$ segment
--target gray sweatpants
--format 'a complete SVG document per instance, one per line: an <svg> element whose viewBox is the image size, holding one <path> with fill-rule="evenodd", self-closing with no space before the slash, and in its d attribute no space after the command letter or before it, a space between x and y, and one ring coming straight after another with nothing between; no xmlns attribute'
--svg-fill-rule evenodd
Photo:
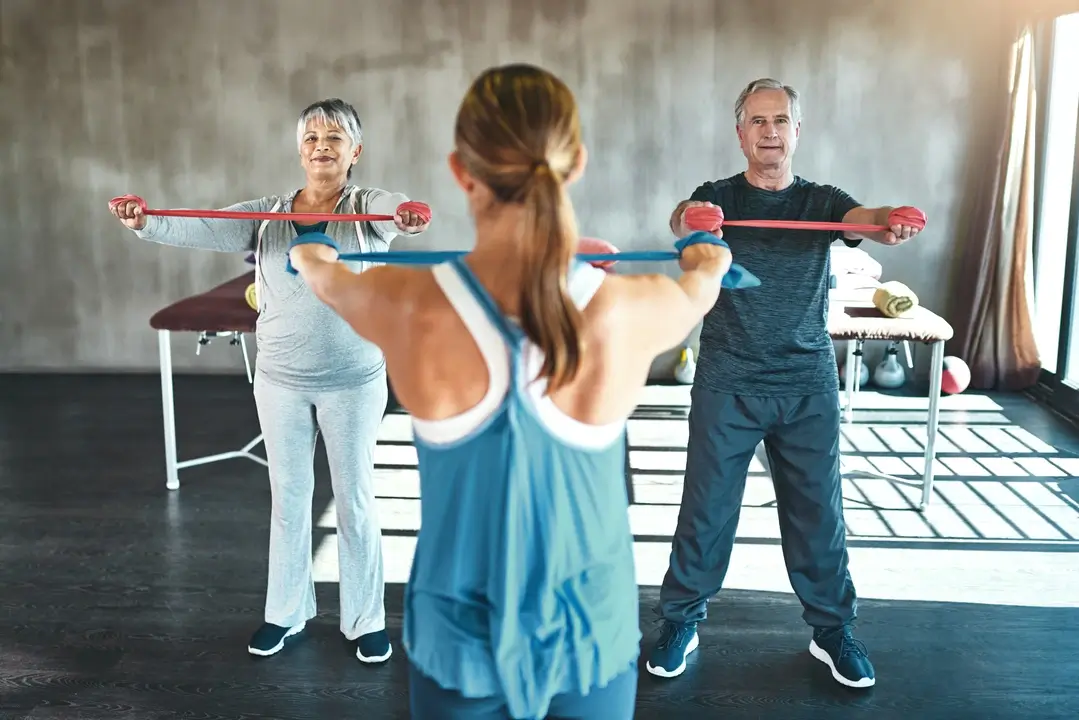
<svg viewBox="0 0 1079 720"><path fill-rule="evenodd" d="M332 391L300 391L276 385L257 372L253 388L268 462L272 498L265 622L289 628L317 615L312 563L312 500L315 480L313 464L317 433L322 432L330 472L337 519L341 632L350 640L385 628L383 561L373 479L375 444L388 399L388 389L384 373L361 386Z"/></svg>
<svg viewBox="0 0 1079 720"><path fill-rule="evenodd" d="M764 442L775 490L783 554L792 588L804 606L803 619L813 627L836 627L851 622L856 614L856 594L849 572L842 502L839 447L840 411L838 392L796 397L752 397L723 394L696 387L692 391L685 481L669 566L662 585L658 610L663 617L674 622L696 622L705 619L708 600L721 590L733 549L749 465L760 442Z"/></svg>

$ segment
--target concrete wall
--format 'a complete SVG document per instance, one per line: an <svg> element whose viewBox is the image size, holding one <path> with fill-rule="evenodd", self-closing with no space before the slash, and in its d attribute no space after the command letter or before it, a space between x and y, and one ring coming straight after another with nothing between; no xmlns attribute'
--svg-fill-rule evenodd
<svg viewBox="0 0 1079 720"><path fill-rule="evenodd" d="M609 238L625 249L667 247L669 210L702 181L738 172L745 166L733 130L732 103L745 82L758 76L775 75L803 91L805 116L796 172L842 186L866 204L914 204L926 209L933 225L918 241L900 248L867 247L889 277L907 281L930 308L946 308L952 262L971 202L971 179L986 167L983 118L999 95L1000 25L993 1L675 0L404 0L394 3L352 3L336 0L0 0L0 234L5 260L0 265L0 370L144 370L157 368L155 337L146 320L157 308L246 271L242 256L178 250L140 242L106 213L107 199L126 192L142 195L155 207L216 207L302 184L294 141L294 119L303 105L326 96L342 96L357 105L365 124L365 152L355 179L429 201L437 211L437 225L417 245L426 248L461 248L470 245L470 221L445 165L456 107L471 78L488 65L514 60L537 62L559 73L577 93L592 157L588 176L572 190L583 233ZM241 370L237 352L213 346L196 359L194 337L182 336L175 367L194 371Z"/></svg>

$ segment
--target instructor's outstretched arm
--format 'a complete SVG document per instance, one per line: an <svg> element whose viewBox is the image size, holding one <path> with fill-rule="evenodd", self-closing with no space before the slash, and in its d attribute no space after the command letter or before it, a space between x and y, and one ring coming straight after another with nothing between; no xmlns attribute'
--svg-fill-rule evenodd
<svg viewBox="0 0 1079 720"><path fill-rule="evenodd" d="M313 235L298 236L289 253L290 263L314 294L350 325L358 335L383 348L408 305L404 299L408 292L409 284L401 280L408 270L383 266L372 268L361 273L354 272L338 260L338 250L331 246L313 242L302 242Z"/></svg>
<svg viewBox="0 0 1079 720"><path fill-rule="evenodd" d="M654 356L673 348L683 341L716 303L720 294L723 278L730 268L732 256L728 248L719 244L699 243L688 246L682 251L679 263L683 273L677 280L661 274L629 276L618 276L611 278L631 284L620 301L627 303L627 316L632 319L635 332L642 345L641 350Z"/></svg>

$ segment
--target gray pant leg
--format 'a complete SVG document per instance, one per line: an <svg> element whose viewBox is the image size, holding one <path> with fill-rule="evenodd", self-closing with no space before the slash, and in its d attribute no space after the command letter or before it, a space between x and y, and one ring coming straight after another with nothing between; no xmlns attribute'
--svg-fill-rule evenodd
<svg viewBox="0 0 1079 720"><path fill-rule="evenodd" d="M384 578L381 534L374 488L374 455L378 432L388 402L388 388L384 374L359 387L315 394L316 417L325 445L335 501L340 581L340 629L347 639L352 640L369 633L385 629Z"/></svg>
<svg viewBox="0 0 1079 720"><path fill-rule="evenodd" d="M692 391L686 471L683 492L668 570L661 586L658 612L665 619L676 622L699 622L706 618L708 600L720 590L728 568L736 533L749 465L764 434L759 402L754 399L712 392L695 386Z"/></svg>
<svg viewBox="0 0 1079 720"><path fill-rule="evenodd" d="M285 627L292 627L313 618L316 613L315 591L312 570L312 498L315 480L313 462L317 435L314 406L306 393L274 385L257 372L254 379L254 393L268 463L272 502L271 512L265 622Z"/></svg>
<svg viewBox="0 0 1079 720"><path fill-rule="evenodd" d="M775 487L784 558L792 587L804 606L803 619L813 627L834 627L849 623L856 617L856 594L848 569L848 558L843 510L839 447L840 427L839 397L837 393L826 393L800 398L782 399L778 420L764 440Z"/></svg>

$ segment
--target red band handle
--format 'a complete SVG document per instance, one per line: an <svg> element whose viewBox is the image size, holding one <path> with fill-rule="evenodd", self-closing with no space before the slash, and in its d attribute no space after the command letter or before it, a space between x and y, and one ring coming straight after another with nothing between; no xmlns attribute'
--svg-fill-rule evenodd
<svg viewBox="0 0 1079 720"><path fill-rule="evenodd" d="M620 252L616 246L606 240L590 237L580 237L578 241L578 253L587 255L598 254L616 254ZM588 262L593 266L604 270L608 272L613 272L613 267L618 260L595 260Z"/></svg>
<svg viewBox="0 0 1079 720"><path fill-rule="evenodd" d="M109 200L109 207L110 211L114 210L116 206L126 202L135 202L146 215L147 210L147 206L145 202L141 197L130 194L120 196Z"/></svg>
<svg viewBox="0 0 1079 720"><path fill-rule="evenodd" d="M418 215L422 219L425 224L430 222L432 218L432 212L430 206L425 203L417 201L406 201L398 206L397 211L399 213L406 211Z"/></svg>
<svg viewBox="0 0 1079 720"><path fill-rule="evenodd" d="M277 220L285 220L303 222L327 222L394 221L395 215L326 213L289 213L207 210L167 210L149 209L141 197L133 195L124 195L112 199L109 203L110 211L120 204L126 202L136 202L144 215L220 219ZM427 224L433 215L428 204L416 201L408 201L398 206L397 212L407 211L420 215Z"/></svg>
<svg viewBox="0 0 1079 720"><path fill-rule="evenodd" d="M890 213L887 219L889 227L900 226L907 226L912 227L920 231L925 228L927 221L927 215L921 210L911 206L903 206L893 209Z"/></svg>
<svg viewBox="0 0 1079 720"><path fill-rule="evenodd" d="M683 220L686 228L693 231L716 232L723 226L724 214L720 206L694 206L686 209L683 214Z"/></svg>

